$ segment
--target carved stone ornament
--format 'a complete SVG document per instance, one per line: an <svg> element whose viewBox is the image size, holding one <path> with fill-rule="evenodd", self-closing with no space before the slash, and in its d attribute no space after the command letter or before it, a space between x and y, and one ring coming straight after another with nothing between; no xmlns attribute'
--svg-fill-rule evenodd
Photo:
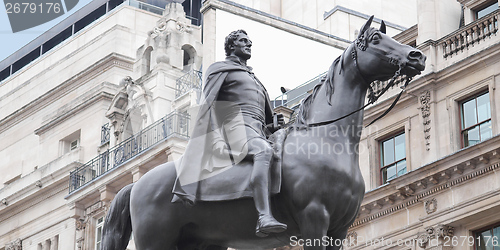
<svg viewBox="0 0 500 250"><path fill-rule="evenodd" d="M148 106L150 105L149 101L152 95L150 91L141 83L135 83L129 75L120 81L119 86L121 87L118 93L114 97L105 115L109 119L114 131L114 135L118 138L124 131L127 119L131 119L130 114L136 110L141 114L142 119L144 119L144 123L146 123L148 117L152 118L152 116L149 112Z"/></svg>
<svg viewBox="0 0 500 250"><path fill-rule="evenodd" d="M185 23L177 21L176 24L176 28L179 32L183 32L190 33L192 32L192 28L188 27Z"/></svg>
<svg viewBox="0 0 500 250"><path fill-rule="evenodd" d="M430 132L431 128L430 123L431 123L430 116L430 91L426 90L428 91L425 91L419 96L420 108L422 114L424 129L424 136L426 148L427 151L431 150L430 149Z"/></svg>
<svg viewBox="0 0 500 250"><path fill-rule="evenodd" d="M81 218L76 220L75 225L76 230L78 231L83 230L85 229L88 222L88 218L86 215L83 219Z"/></svg>
<svg viewBox="0 0 500 250"><path fill-rule="evenodd" d="M77 239L77 248L80 250L83 248L84 239L85 238L81 237Z"/></svg>
<svg viewBox="0 0 500 250"><path fill-rule="evenodd" d="M437 209L437 199L436 201L435 197L424 202L424 206L427 214L430 214L436 211Z"/></svg>
<svg viewBox="0 0 500 250"><path fill-rule="evenodd" d="M346 245L349 246L355 246L357 245L357 241L358 235L356 231L350 231L352 232L348 232L346 238L348 244Z"/></svg>
<svg viewBox="0 0 500 250"><path fill-rule="evenodd" d="M5 246L5 250L22 250L22 243L21 239L16 239L16 240L10 243Z"/></svg>
<svg viewBox="0 0 500 250"><path fill-rule="evenodd" d="M452 237L454 234L454 228L450 226L439 224L438 225L425 228L425 232L418 235L416 240L420 248L427 248L428 245L431 244L429 247L437 247L442 244L442 240L446 237Z"/></svg>

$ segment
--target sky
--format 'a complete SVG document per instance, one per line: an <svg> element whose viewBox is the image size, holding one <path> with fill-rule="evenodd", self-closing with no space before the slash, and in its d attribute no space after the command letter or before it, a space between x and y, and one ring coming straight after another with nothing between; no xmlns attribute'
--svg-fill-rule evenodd
<svg viewBox="0 0 500 250"><path fill-rule="evenodd" d="M266 88L271 99L273 99L281 95L280 87L292 89L325 72L342 51L340 49L291 34L282 30L275 28L223 11L217 12L216 27L217 34L216 41L216 60L224 60L225 56L224 49L224 42L225 38L231 31L242 29L246 31L252 43L252 57L248 60L247 64L252 67L255 74Z"/></svg>
<svg viewBox="0 0 500 250"><path fill-rule="evenodd" d="M256 75L268 90L271 100L281 95L280 87L292 89L326 71L335 58L342 52L330 46L309 40L269 26L222 11L217 14L217 40L216 60L224 60L224 38L232 31L239 29L245 29L253 42L252 57L247 64L253 67ZM7 14L3 3L0 8L0 38L2 42L2 48L0 52L0 62L52 27L66 18L72 13L89 3L92 0L79 0L78 5L69 12L56 19L35 27L16 33L12 32Z"/></svg>
<svg viewBox="0 0 500 250"><path fill-rule="evenodd" d="M87 4L92 0L78 0L78 4L70 11L59 17L43 24L34 27L29 29L14 33L12 31L7 13L5 7L5 1L0 5L0 39L2 47L0 51L0 62L36 38L41 35L49 29L66 18L79 9Z"/></svg>

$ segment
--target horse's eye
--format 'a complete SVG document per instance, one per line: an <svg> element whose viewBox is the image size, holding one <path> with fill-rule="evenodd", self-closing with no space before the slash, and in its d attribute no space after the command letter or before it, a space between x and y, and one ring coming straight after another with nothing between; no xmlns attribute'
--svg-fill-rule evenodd
<svg viewBox="0 0 500 250"><path fill-rule="evenodd" d="M374 34L372 37L371 41L375 44L378 44L379 43L381 38L380 34Z"/></svg>

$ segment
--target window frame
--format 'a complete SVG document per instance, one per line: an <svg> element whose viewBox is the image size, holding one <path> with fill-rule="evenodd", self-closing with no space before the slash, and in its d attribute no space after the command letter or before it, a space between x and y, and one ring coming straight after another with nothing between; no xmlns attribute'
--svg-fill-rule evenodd
<svg viewBox="0 0 500 250"><path fill-rule="evenodd" d="M99 233L98 232L100 228L101 232L101 237L102 235L103 229L104 227L105 217L104 215L97 218L96 217L95 223L96 221L95 227L94 234L95 232L94 245L94 249L96 250L100 250L100 245L101 247L102 240L98 238ZM102 222L99 222L100 219L102 219Z"/></svg>
<svg viewBox="0 0 500 250"><path fill-rule="evenodd" d="M483 227L476 230L472 231L472 234L474 238L474 250L478 250L477 244L477 240L479 236L480 233L490 230L492 230L497 227L499 227L500 229L500 222L496 222L496 223L488 225L488 226ZM500 242L500 239L497 240Z"/></svg>
<svg viewBox="0 0 500 250"><path fill-rule="evenodd" d="M495 11L499 9L499 4L497 0L489 0L491 1L487 1L476 7L472 9L474 21L478 20L485 16L486 16ZM479 12L484 10L494 5L495 5L498 7L496 9L480 17L479 16Z"/></svg>
<svg viewBox="0 0 500 250"><path fill-rule="evenodd" d="M409 161L407 154L407 134L405 129L401 130L398 130L397 132L389 134L386 136L382 137L377 140L378 142L378 152L379 166L378 170L379 180L380 185L384 185L388 183L389 179L384 183L383 173L383 169L387 168L395 164L396 164L396 177L395 177L389 180L392 180L398 177L397 172L397 163L402 161L406 161L406 174L408 171L408 159ZM395 159L391 164L385 165L383 165L384 160L383 157L384 148L383 147L383 143L391 139L393 140L400 135L404 135L404 147L405 157L401 159L396 161Z"/></svg>
<svg viewBox="0 0 500 250"><path fill-rule="evenodd" d="M459 132L461 147L461 149L475 145L494 136L493 130L493 126L492 122L493 116L491 97L491 93L488 88L485 90L479 91L470 95L463 99L458 102L459 122L459 128L460 128ZM491 130L492 136L486 139L482 140L481 137L478 143L471 145L465 146L464 131L469 131L476 127L486 123L490 122L491 126ZM467 127L465 127L464 120L464 110L463 105L467 102L472 101L470 100L475 100L475 104L476 116L477 123ZM489 118L481 121L480 122L478 118L477 105L477 98L484 95L488 93L488 102L490 107L490 111ZM479 137L481 134L479 131Z"/></svg>

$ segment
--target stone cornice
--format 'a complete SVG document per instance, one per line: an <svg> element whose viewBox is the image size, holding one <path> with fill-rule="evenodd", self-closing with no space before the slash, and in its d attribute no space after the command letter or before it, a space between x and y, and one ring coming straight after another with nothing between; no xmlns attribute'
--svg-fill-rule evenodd
<svg viewBox="0 0 500 250"><path fill-rule="evenodd" d="M385 185L366 193L360 211L360 215L350 228L354 228L374 220L391 214L407 207L411 206L428 199L436 194L447 190L452 187L457 186L490 173L500 168L500 150L498 146L500 142L500 135L470 147L466 148L429 164L425 165L391 181Z"/></svg>
<svg viewBox="0 0 500 250"><path fill-rule="evenodd" d="M4 132L8 129L35 113L39 111L58 99L86 83L91 79L111 68L118 67L129 70L132 69L133 62L130 58L114 53L112 53L87 68L59 85L46 93L37 98L28 104L9 115L0 121L0 133Z"/></svg>
<svg viewBox="0 0 500 250"><path fill-rule="evenodd" d="M104 83L99 86L97 86L97 90L95 89L88 92L91 93L91 96L87 96L83 101L79 102L76 106L57 116L34 131L36 135L40 135L53 128L59 124L70 118L75 116L78 113L84 110L90 106L102 100L106 100L111 101L114 95L111 93L107 92L103 89L107 83Z"/></svg>
<svg viewBox="0 0 500 250"><path fill-rule="evenodd" d="M418 35L418 25L415 25L411 27L394 36L393 38L401 43L405 44L409 44L410 42L415 41Z"/></svg>
<svg viewBox="0 0 500 250"><path fill-rule="evenodd" d="M0 213L1 213L21 204L26 201L30 201L29 197L38 196L40 193L52 188L61 184L67 188L68 184L66 177L68 172L80 166L82 164L73 160L70 164L60 162L63 158L59 158L54 161L46 165L41 167L36 171L29 174L1 189L0 190L0 195L1 199L5 199L7 201L7 205L0 205ZM77 152L75 154L81 154L81 152ZM67 164L64 166L59 166L62 164ZM55 170L51 170L51 168L55 168Z"/></svg>
<svg viewBox="0 0 500 250"><path fill-rule="evenodd" d="M462 4L467 8L472 9L477 7L480 6L486 2L485 0L457 0L458 2Z"/></svg>
<svg viewBox="0 0 500 250"><path fill-rule="evenodd" d="M336 12L339 11L352 15L368 20L370 17L370 15L359 12L355 10L351 9L338 5L331 10L327 12L325 10L323 17L325 20ZM393 22L384 21L387 27L388 27L402 31L406 30L407 28L397 24L391 23ZM373 20L374 21L378 23L380 23L384 20L374 17Z"/></svg>
<svg viewBox="0 0 500 250"><path fill-rule="evenodd" d="M39 203L44 201L57 194L68 190L68 186L69 184L67 180L61 179L60 180L50 185L52 186L46 190L39 192L34 191L28 196L23 197L23 199L18 201L13 204L9 204L1 209L0 210L0 223L34 206ZM32 185L33 187L36 185Z"/></svg>
<svg viewBox="0 0 500 250"><path fill-rule="evenodd" d="M228 0L205 0L201 9L201 14L211 9L218 9L250 19L291 33L300 36L320 42L343 50L349 46L351 42L345 39L308 27L268 13L245 6Z"/></svg>

